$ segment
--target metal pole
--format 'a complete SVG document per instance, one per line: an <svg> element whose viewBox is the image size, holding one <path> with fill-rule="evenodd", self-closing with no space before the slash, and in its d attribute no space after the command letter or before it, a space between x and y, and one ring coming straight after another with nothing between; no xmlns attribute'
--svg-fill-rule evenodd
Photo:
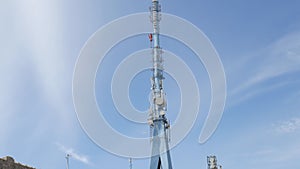
<svg viewBox="0 0 300 169"><path fill-rule="evenodd" d="M66 165L67 169L69 169L69 157L72 155L68 154L67 154L65 158L66 158Z"/></svg>
<svg viewBox="0 0 300 169"><path fill-rule="evenodd" d="M133 165L132 162L132 158L129 158L129 169L132 169Z"/></svg>

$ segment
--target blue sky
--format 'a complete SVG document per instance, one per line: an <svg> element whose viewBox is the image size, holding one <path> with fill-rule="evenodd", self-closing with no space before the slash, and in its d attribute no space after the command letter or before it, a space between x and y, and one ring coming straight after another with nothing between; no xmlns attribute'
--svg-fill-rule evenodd
<svg viewBox="0 0 300 169"><path fill-rule="evenodd" d="M193 0L189 1L169 0L162 0L163 11L187 19L203 31L213 43L219 54L224 66L228 88L226 105L222 120L214 135L204 144L198 144L198 139L210 102L208 78L201 63L195 63L193 59L183 55L194 55L184 47L178 48L180 44L166 37L162 39L162 46L182 57L195 73L202 93L200 114L194 127L185 140L171 151L174 168L206 168L206 155L217 155L219 163L226 168L237 169L242 167L246 169L261 168L267 169L292 168L299 168L300 144L300 77L300 21L299 1L293 0L284 2L278 0L254 1L217 1ZM150 0L70 1L46 0L40 1L32 0L16 1L0 1L0 50L0 157L10 155L20 162L42 169L65 168L65 156L67 152L74 155L70 160L70 168L78 169L87 168L105 168L109 169L128 168L128 159L115 156L103 150L91 141L81 128L76 116L72 100L72 80L74 67L80 50L91 35L103 25L122 16L139 12L147 12L151 2ZM131 91L132 101L137 108L147 109L148 99L141 93L149 91L147 72L135 78ZM119 59L139 48L147 48L149 44L146 35L131 39L141 45L124 47L131 41L120 44L107 57L106 67L118 64L118 59L111 58L114 53L120 54ZM124 133L144 136L147 126L133 125L120 119L115 120L108 112L104 115L118 129ZM165 88L167 92L177 95L175 81L167 76ZM134 160L133 168L145 168L149 166L148 159ZM172 121L177 115L170 113L177 108L171 105L179 101L169 97L169 116ZM99 73L96 80L100 87L96 90L105 90L108 85L101 85L101 73ZM104 75L104 81L109 80L110 68ZM128 128L119 125L117 124L128 124ZM108 103L106 110L112 109Z"/></svg>

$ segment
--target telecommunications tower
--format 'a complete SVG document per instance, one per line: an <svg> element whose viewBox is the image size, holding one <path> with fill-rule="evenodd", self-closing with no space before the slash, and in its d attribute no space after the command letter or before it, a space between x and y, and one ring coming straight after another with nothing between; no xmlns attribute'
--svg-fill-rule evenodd
<svg viewBox="0 0 300 169"><path fill-rule="evenodd" d="M151 142L152 154L150 164L150 169L172 169L171 158L169 148L169 134L170 125L166 117L167 105L166 98L165 94L163 90L163 78L164 80L163 71L163 67L162 50L160 46L160 33L161 7L158 0L152 0L152 6L150 7L151 17L151 21L153 26L154 32L149 34L149 38L152 45L153 63L153 75L151 79L152 98L150 102L150 106L148 122L150 126Z"/></svg>
<svg viewBox="0 0 300 169"><path fill-rule="evenodd" d="M208 168L206 169L222 169L222 166L217 164L217 160L216 156L207 156L207 160Z"/></svg>

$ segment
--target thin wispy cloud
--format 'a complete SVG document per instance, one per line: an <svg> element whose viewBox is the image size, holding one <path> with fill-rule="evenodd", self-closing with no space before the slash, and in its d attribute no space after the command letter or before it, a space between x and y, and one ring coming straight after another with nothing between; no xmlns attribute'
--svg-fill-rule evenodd
<svg viewBox="0 0 300 169"><path fill-rule="evenodd" d="M0 31L1 40L0 61L0 110L1 114L0 123L0 132L1 136L0 141L2 150L10 146L9 139L16 140L20 135L16 133L21 129L32 131L27 137L29 139L38 139L42 138L46 130L51 130L51 134L61 135L65 133L61 128L70 129L73 123L70 119L73 112L73 106L70 97L70 90L71 76L73 63L68 61L64 54L63 43L64 45L63 36L64 27L62 14L60 9L60 1L43 1L30 0L26 1L8 1L0 4L0 10L5 12L0 18L1 21L5 21ZM13 128L10 122L14 119L21 119L22 114L26 114L27 119L34 119L35 123L38 127L29 128L28 121L24 120L17 121ZM57 119L57 125L49 125L49 119Z"/></svg>
<svg viewBox="0 0 300 169"><path fill-rule="evenodd" d="M253 165L253 168L257 168L256 166L263 165L261 164L267 165L271 168L282 168L279 166L283 166L286 163L288 163L292 161L297 160L300 154L299 147L298 145L292 144L292 146L288 145L281 146L279 147L275 147L264 149L257 150L255 151L242 154L241 157L247 158L250 165Z"/></svg>
<svg viewBox="0 0 300 169"><path fill-rule="evenodd" d="M300 131L300 118L294 118L284 121L282 121L276 124L274 124L275 130L276 132L281 133L293 133L299 131Z"/></svg>
<svg viewBox="0 0 300 169"><path fill-rule="evenodd" d="M236 85L228 93L233 97L239 100L245 100L250 98L267 90L266 88L274 89L278 87L278 83L273 83L266 86L262 86L262 84L272 79L286 75L293 72L300 71L300 32L295 32L284 36L275 42L271 44L264 49L254 54L250 55L245 59L241 59L241 63L237 64L245 64L238 68L242 70L235 70L234 76ZM289 83L284 82L287 86ZM258 89L263 88L263 91Z"/></svg>
<svg viewBox="0 0 300 169"><path fill-rule="evenodd" d="M56 143L56 144L60 151L64 152L65 154L69 154L71 158L75 159L76 160L86 164L91 165L91 163L88 156L86 155L81 154L77 152L72 148L68 148L63 145L59 143Z"/></svg>

